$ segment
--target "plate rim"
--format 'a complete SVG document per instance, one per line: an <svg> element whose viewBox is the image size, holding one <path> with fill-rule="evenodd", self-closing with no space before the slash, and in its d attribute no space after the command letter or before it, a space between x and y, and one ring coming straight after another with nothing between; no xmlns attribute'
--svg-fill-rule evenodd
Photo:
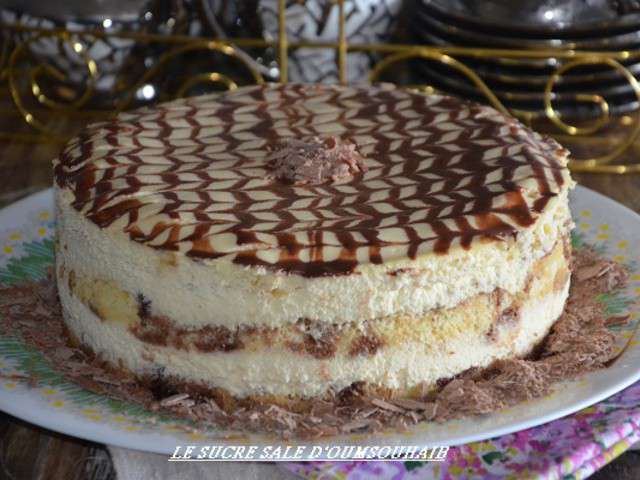
<svg viewBox="0 0 640 480"><path fill-rule="evenodd" d="M0 410L18 419L49 430L77 438L107 445L167 455L171 454L176 445L181 444L202 445L215 443L232 445L234 440L215 439L193 440L181 439L167 432L129 432L118 429L108 423L95 423L72 412L63 410L43 409L34 412L30 406L14 402L0 390ZM580 400L575 401L563 408L559 408L527 420L513 423L491 429L461 435L454 432L447 446L456 446L499 437L545 424L572 414L589 406L597 404L623 390L640 380L640 364L634 371L610 386ZM425 446L431 446L444 443L440 441L434 442L428 439L429 432L415 431L406 436L392 432L385 434L375 433L367 437L366 443L373 444L372 440L384 445L414 444ZM5 207L0 210L0 230L6 218L13 217L33 203L53 200L53 188L48 188L27 196ZM634 218L640 233L640 214L607 196L578 184L572 195L590 195L597 202L623 210ZM297 445L338 445L364 443L360 441L345 442L347 435L336 437L327 437L312 441L292 441ZM285 445L292 442L268 436L251 439L257 444ZM633 336L629 341L638 336L640 329L640 321ZM175 440L171 449L167 448L169 438ZM569 384L579 382L583 377L565 382ZM628 351L624 351L617 361L623 360ZM159 437L152 442L150 437ZM320 457L313 460L324 460Z"/></svg>

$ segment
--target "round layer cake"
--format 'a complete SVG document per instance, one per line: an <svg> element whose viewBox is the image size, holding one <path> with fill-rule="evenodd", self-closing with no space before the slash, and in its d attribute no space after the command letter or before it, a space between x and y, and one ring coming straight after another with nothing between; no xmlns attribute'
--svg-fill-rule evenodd
<svg viewBox="0 0 640 480"><path fill-rule="evenodd" d="M219 95L190 98L122 114L115 120L91 125L68 145L55 164L58 232L57 279L65 322L75 339L111 364L174 390L198 388L238 401L302 402L358 386L386 396L417 396L469 368L489 366L494 360L526 356L541 342L563 310L570 282L570 217L567 194L572 184L567 168L567 150L493 109L449 97L414 93L388 85L361 87L287 84L254 86Z"/></svg>

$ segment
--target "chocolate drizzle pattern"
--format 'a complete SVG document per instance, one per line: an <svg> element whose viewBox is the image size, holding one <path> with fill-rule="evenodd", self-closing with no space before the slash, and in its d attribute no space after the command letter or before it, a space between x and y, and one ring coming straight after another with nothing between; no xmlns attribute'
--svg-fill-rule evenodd
<svg viewBox="0 0 640 480"><path fill-rule="evenodd" d="M491 108L443 96L427 96L386 85L371 87L290 84L246 87L230 93L191 98L122 114L117 119L91 125L68 145L55 163L56 184L73 193L73 207L101 228L127 233L132 240L155 248L178 251L195 258L215 259L224 257L240 265L256 266L310 277L351 273L362 263L380 264L392 259L414 257L432 251L444 253L456 245L468 249L477 238L504 239L533 224L550 199L570 183L566 162L568 152L553 140L545 138ZM287 185L269 178L268 155L285 139L330 135L355 143L360 153L367 158L368 171L340 181L315 185Z"/></svg>

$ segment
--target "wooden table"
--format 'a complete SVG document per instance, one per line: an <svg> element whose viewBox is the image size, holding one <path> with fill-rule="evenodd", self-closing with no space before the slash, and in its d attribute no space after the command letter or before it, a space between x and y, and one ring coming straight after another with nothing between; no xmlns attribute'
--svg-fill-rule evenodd
<svg viewBox="0 0 640 480"><path fill-rule="evenodd" d="M91 479L102 480L116 478L105 446L68 437L39 428L0 413L0 478L31 479ZM16 141L10 139L0 142L0 207L36 191L47 188L51 185L50 161L60 149L60 144L50 143ZM581 184L609 196L640 213L640 175L628 176L583 174L574 176ZM593 478L600 480L628 480L640 478L640 452L629 451L596 474ZM624 154L629 159L640 158L640 145L636 145ZM605 140L612 144L618 140L614 132ZM574 148L580 153L581 148Z"/></svg>

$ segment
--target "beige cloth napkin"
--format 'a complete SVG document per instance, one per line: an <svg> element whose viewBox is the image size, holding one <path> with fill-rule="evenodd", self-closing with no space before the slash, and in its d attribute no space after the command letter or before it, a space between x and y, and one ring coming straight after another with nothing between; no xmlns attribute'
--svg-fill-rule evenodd
<svg viewBox="0 0 640 480"><path fill-rule="evenodd" d="M208 479L239 480L291 480L300 478L274 463L252 462L214 462L194 463L172 462L167 461L168 456L109 446L108 448L118 480L162 480L166 479L177 480Z"/></svg>

